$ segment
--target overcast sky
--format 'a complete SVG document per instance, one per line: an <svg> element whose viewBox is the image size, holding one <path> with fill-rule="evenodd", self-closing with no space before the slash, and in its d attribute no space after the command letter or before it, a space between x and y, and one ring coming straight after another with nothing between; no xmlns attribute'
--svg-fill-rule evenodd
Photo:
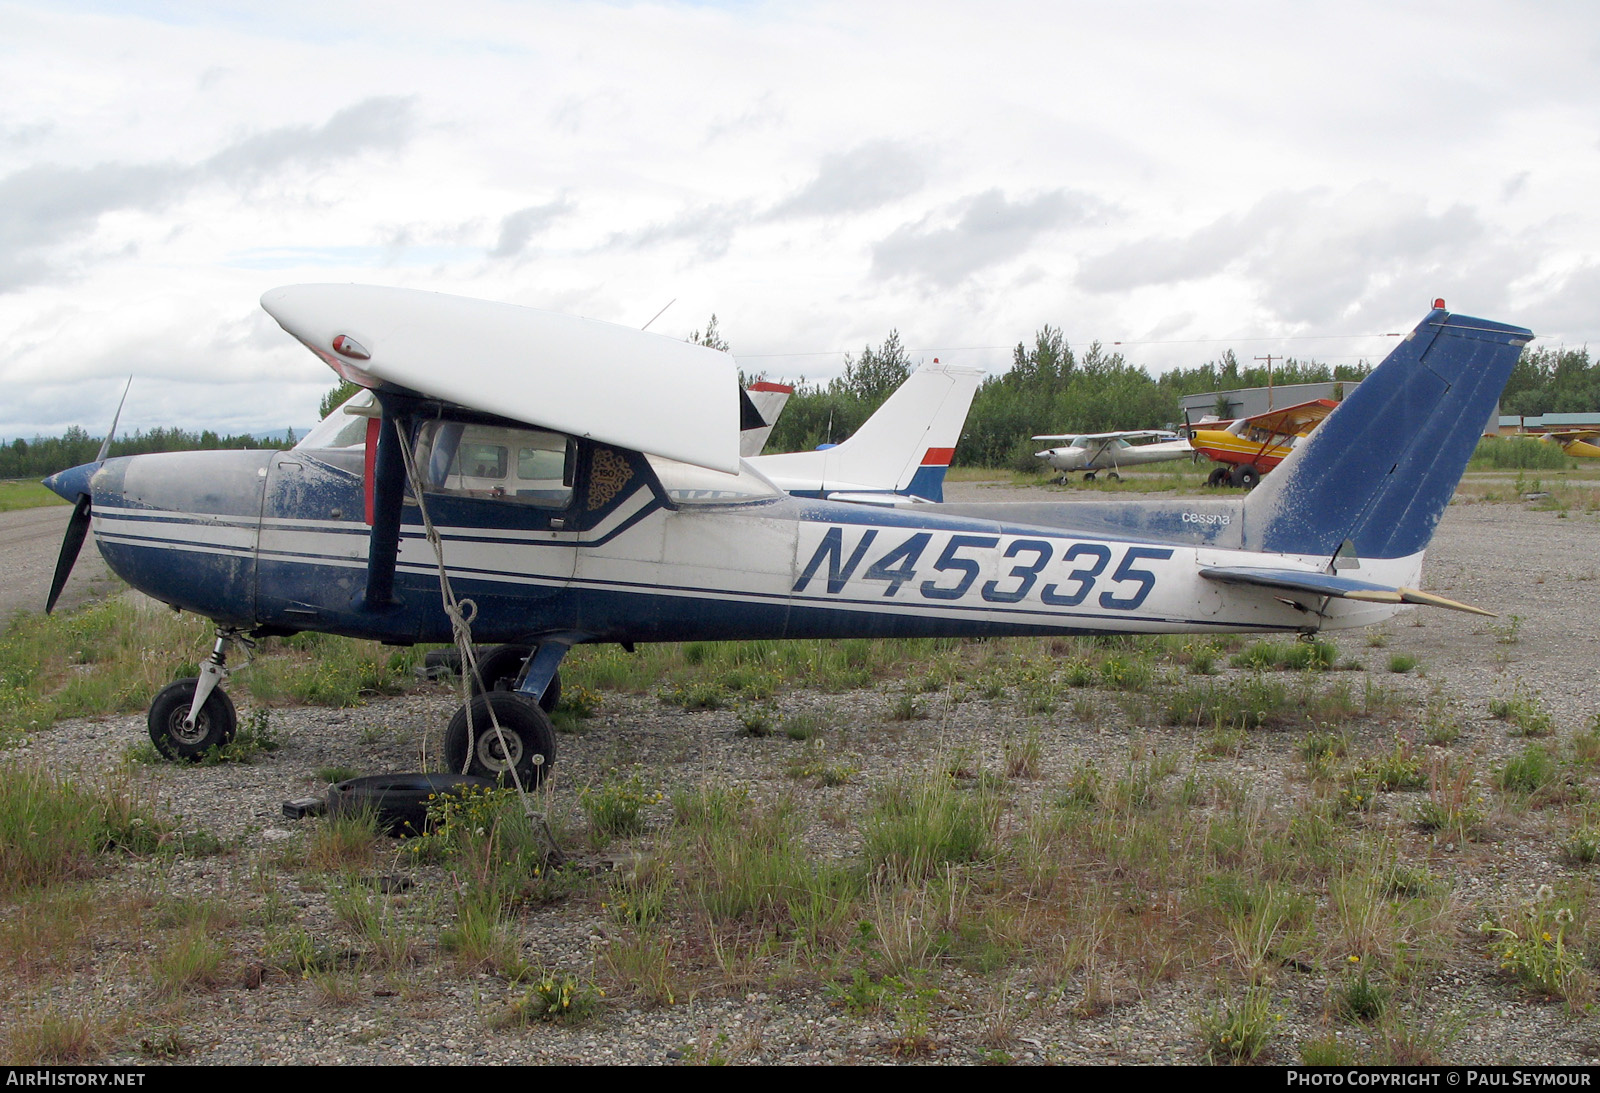
<svg viewBox="0 0 1600 1093"><path fill-rule="evenodd" d="M1005 369L1010 346L1052 323L1078 348L1098 338L1154 371L1236 353L1375 360L1442 295L1453 310L1530 325L1551 345L1600 345L1600 6L1591 2L1087 3L652 3L53 0L0 7L0 438L106 427L125 376L135 374L123 429L172 425L233 431L309 426L333 375L259 310L259 295L274 285L322 280L399 285L509 301L637 326L675 299L651 330L684 337L714 313L742 366L777 379L836 375L843 357L897 329L914 354Z"/></svg>

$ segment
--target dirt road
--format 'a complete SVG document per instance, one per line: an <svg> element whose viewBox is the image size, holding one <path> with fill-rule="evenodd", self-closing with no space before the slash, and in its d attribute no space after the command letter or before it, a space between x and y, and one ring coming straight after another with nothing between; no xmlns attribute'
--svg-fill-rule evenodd
<svg viewBox="0 0 1600 1093"><path fill-rule="evenodd" d="M64 505L0 512L0 624L8 621L18 612L43 610L61 544L72 509ZM111 588L115 583L98 551L86 541L59 605L70 608Z"/></svg>

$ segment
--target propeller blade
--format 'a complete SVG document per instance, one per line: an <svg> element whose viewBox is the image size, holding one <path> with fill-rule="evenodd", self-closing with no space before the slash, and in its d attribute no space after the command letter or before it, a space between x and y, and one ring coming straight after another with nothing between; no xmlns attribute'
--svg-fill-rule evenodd
<svg viewBox="0 0 1600 1093"><path fill-rule="evenodd" d="M91 501L87 494L80 494L70 518L63 540L45 610L48 615L53 609L68 579L89 529Z"/></svg>
<svg viewBox="0 0 1600 1093"><path fill-rule="evenodd" d="M132 375L130 374L109 431L104 439L94 462L101 462L106 458L113 440L122 409L125 403L127 393L131 386Z"/></svg>

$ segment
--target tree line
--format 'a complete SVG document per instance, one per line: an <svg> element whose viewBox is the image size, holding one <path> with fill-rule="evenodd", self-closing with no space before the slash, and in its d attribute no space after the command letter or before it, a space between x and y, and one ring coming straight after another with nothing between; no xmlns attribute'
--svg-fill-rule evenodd
<svg viewBox="0 0 1600 1093"><path fill-rule="evenodd" d="M1079 353L1068 344L1061 329L1046 324L1029 343L1017 343L1007 372L984 379L976 395L954 458L957 465L1035 468L1033 434L1160 428L1178 423L1180 397L1266 385L1266 367L1241 365L1231 348L1215 360L1153 376L1096 340ZM895 329L880 344L845 357L843 374L822 384L800 379L767 445L768 452L809 450L850 437L916 366ZM1528 415L1600 410L1600 359L1592 361L1585 349L1524 349L1502 396L1502 413ZM101 441L74 425L62 437L17 439L0 446L0 478L42 477L94 459ZM198 449L290 447L294 441L157 428L113 441L111 455ZM1272 368L1273 383L1358 382L1372 370L1368 363L1334 366L1290 358ZM695 330L688 340L728 352L714 314L704 330ZM321 400L323 417L356 390L343 380Z"/></svg>
<svg viewBox="0 0 1600 1093"><path fill-rule="evenodd" d="M1176 368L1156 378L1096 340L1080 353L1073 350L1060 329L1047 325L1037 332L1031 344L1017 343L1008 372L986 378L976 394L954 457L957 465L1036 468L1034 434L1088 432L1160 428L1179 423L1179 401L1182 396L1266 385L1269 376L1264 366L1242 366L1230 349L1219 358L1192 368ZM766 447L770 451L808 450L822 443L835 443L851 435L914 368L897 330L876 347L866 346L859 356L846 355L844 374L823 384L798 383ZM1290 358L1272 368L1273 383L1358 382L1372 370L1369 364L1331 366Z"/></svg>
<svg viewBox="0 0 1600 1093"><path fill-rule="evenodd" d="M0 478L42 478L67 468L91 462L98 453L103 438L91 436L80 426L70 426L61 437L36 437L31 441L17 438L0 446ZM279 449L293 446L294 438L258 438L250 434L222 435L210 430L195 432L158 427L114 439L108 455L117 456L175 451L229 449Z"/></svg>

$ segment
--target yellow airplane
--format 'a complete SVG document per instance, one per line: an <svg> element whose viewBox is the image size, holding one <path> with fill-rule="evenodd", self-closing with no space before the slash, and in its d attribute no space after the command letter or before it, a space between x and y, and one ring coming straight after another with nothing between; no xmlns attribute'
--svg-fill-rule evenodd
<svg viewBox="0 0 1600 1093"><path fill-rule="evenodd" d="M1217 486L1225 483L1252 489L1263 474L1277 466L1302 438L1306 436L1339 405L1330 399L1319 399L1236 420L1220 428L1194 428L1191 433L1191 446L1218 464L1207 478L1207 485Z"/></svg>
<svg viewBox="0 0 1600 1093"><path fill-rule="evenodd" d="M1584 458L1600 458L1600 446L1592 442L1600 438L1600 430L1566 430L1545 433L1539 438L1543 441L1560 445L1568 456Z"/></svg>

